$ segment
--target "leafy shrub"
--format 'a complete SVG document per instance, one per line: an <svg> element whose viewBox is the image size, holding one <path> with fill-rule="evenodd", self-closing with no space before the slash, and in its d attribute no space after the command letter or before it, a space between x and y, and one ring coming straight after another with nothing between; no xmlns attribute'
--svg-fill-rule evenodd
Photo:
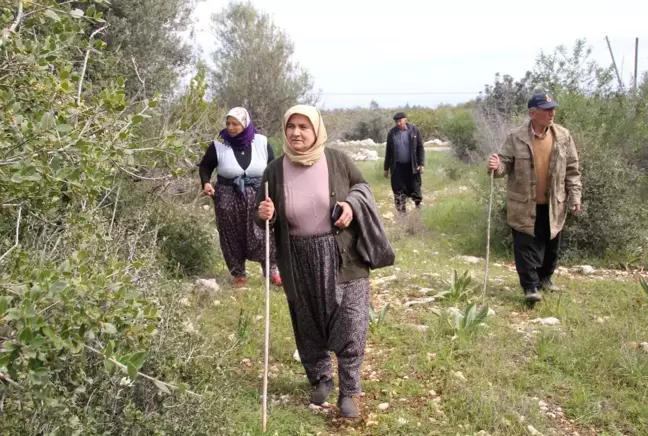
<svg viewBox="0 0 648 436"><path fill-rule="evenodd" d="M477 142L475 138L476 132L476 127L475 122L471 113L467 111L461 111L445 118L442 123L440 131L441 135L451 141L453 145L453 151L459 159L469 161L472 154L477 150Z"/></svg>
<svg viewBox="0 0 648 436"><path fill-rule="evenodd" d="M279 136L270 136L272 137L268 137L268 141L272 148L274 152L276 158L282 155L283 153L283 139Z"/></svg>
<svg viewBox="0 0 648 436"><path fill-rule="evenodd" d="M406 112L409 122L416 125L419 130L424 141L440 137L441 120L436 111L432 109L413 109Z"/></svg>
<svg viewBox="0 0 648 436"><path fill-rule="evenodd" d="M364 111L357 115L351 126L343 135L343 140L356 140L371 139L378 143L385 142L389 131L393 124L393 121L388 113L377 108L376 110Z"/></svg>
<svg viewBox="0 0 648 436"><path fill-rule="evenodd" d="M216 248L217 242L214 237L215 228L211 231L201 218L180 207L175 207L157 210L158 239L162 254L164 257L166 270L177 276L192 276L204 273L218 260Z"/></svg>
<svg viewBox="0 0 648 436"><path fill-rule="evenodd" d="M447 299L453 303L463 300L469 299L471 293L474 291L475 287L470 286L472 279L470 272L467 270L459 277L456 270L453 271L450 281L444 281L449 290L440 292L435 296L438 298L443 298Z"/></svg>

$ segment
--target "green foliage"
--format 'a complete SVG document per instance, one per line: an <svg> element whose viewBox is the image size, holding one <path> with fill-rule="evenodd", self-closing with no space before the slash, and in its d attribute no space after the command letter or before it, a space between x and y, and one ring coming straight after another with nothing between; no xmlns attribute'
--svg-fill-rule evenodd
<svg viewBox="0 0 648 436"><path fill-rule="evenodd" d="M9 252L5 237L1 242L0 295L0 373L14 383L3 398L3 427L13 434L117 434L130 426L133 420L160 405L143 401L132 387L144 383L154 399L160 388L148 380L132 382L139 372L145 373L161 324L161 315L168 319L170 309L160 304L159 282L162 275L157 263L156 231L162 223L150 221L151 202L161 195L145 197L129 222L121 204L136 186L148 184L152 190L163 191L194 162L195 153L182 126L193 127L194 121L168 114L163 123L154 124L164 110L157 99L129 99L125 79L105 80L88 92L97 76L90 78L83 62L114 64L104 56L105 42L88 36L106 22L98 11L103 1L85 2L81 11L67 2L34 2L24 2L24 19L16 25L17 31L2 33L0 67L0 230L5 234L14 234L17 211L22 211L17 247ZM0 12L0 29L8 29L16 17L15 3ZM195 93L184 101L184 117L202 110ZM112 358L126 367L122 374L108 358ZM204 95L204 84L197 86Z"/></svg>
<svg viewBox="0 0 648 436"><path fill-rule="evenodd" d="M42 390L51 390L55 381L67 373L67 360L72 356L81 356L85 352L84 345L89 344L102 349L105 357L113 357L124 364L139 369L142 365L145 354L140 349L147 346L149 336L154 333L159 311L152 303L143 299L132 284L132 278L127 265L114 259L108 259L105 265L98 264L83 250L72 254L63 264L55 265L49 262L34 263L24 251L15 259L11 274L6 274L2 276L4 297L0 297L0 315L3 346L0 350L0 372L8 374L16 382L27 387ZM112 369L114 365L106 361L106 367Z"/></svg>
<svg viewBox="0 0 648 436"><path fill-rule="evenodd" d="M388 303L378 312L376 312L372 304L370 304L369 321L369 328L373 331L386 324L386 321L389 310L390 304Z"/></svg>
<svg viewBox="0 0 648 436"><path fill-rule="evenodd" d="M470 275L470 271L466 270L460 278L454 269L450 281L444 281L448 287L448 291L442 291L435 296L438 298L444 298L454 303L469 299L470 295L475 288L470 286L472 279Z"/></svg>
<svg viewBox="0 0 648 436"><path fill-rule="evenodd" d="M386 141L387 135L393 124L391 116L385 111L376 107L367 111L361 111L353 120L353 124L343 133L343 140L358 140L371 139L378 143Z"/></svg>
<svg viewBox="0 0 648 436"><path fill-rule="evenodd" d="M475 138L476 132L476 125L472 114L468 111L457 111L443 119L440 130L441 135L451 141L453 145L453 151L459 159L468 161L472 158L477 148L477 142Z"/></svg>
<svg viewBox="0 0 648 436"><path fill-rule="evenodd" d="M640 279L639 279L641 287L645 293L648 298L648 282L644 277L640 277Z"/></svg>
<svg viewBox="0 0 648 436"><path fill-rule="evenodd" d="M450 315L448 319L448 324L456 334L472 334L485 325L485 321L488 315L489 308L488 305L484 306L481 310L477 311L476 305L472 303L462 312L458 309L450 312Z"/></svg>
<svg viewBox="0 0 648 436"><path fill-rule="evenodd" d="M282 155L283 153L283 140L281 136L272 136L268 138L268 141L272 148L274 152L276 158Z"/></svg>
<svg viewBox="0 0 648 436"><path fill-rule="evenodd" d="M67 5L62 7L58 22L44 21L43 29L38 18L44 18L44 11L55 12L50 9L41 9L30 3L35 9L33 19L26 21L23 29L4 45L8 55L0 61L0 68L11 72L0 77L0 195L4 204L20 202L25 207L39 211L47 216L71 205L91 206L97 202L102 191L108 190L118 174L125 173L137 177L141 171L150 172L149 167L164 165L171 168L183 155L184 145L173 132L164 132L156 147L138 147L139 124L155 113L156 99L131 103L126 100L123 84L106 84L103 91L89 101L76 99L76 90L81 84L80 70L66 54L82 44L83 23L65 13ZM47 29L52 30L43 38L29 37ZM169 169L172 174L178 174L177 170Z"/></svg>
<svg viewBox="0 0 648 436"><path fill-rule="evenodd" d="M251 314L245 312L244 308L241 308L238 319L238 323L236 328L235 337L236 341L241 344L245 344L250 341L251 335L252 318Z"/></svg>
<svg viewBox="0 0 648 436"><path fill-rule="evenodd" d="M432 109L413 109L406 112L408 121L417 126L421 134L424 141L432 139L441 136L441 118L438 113L438 112Z"/></svg>
<svg viewBox="0 0 648 436"><path fill-rule="evenodd" d="M156 214L155 220L159 228L158 233L158 239L161 252L164 257L167 271L178 276L194 276L209 271L218 259L214 250L217 243L214 237L215 229L210 232L201 217L179 208L159 208Z"/></svg>
<svg viewBox="0 0 648 436"><path fill-rule="evenodd" d="M258 11L249 1L247 3L231 3L219 13L213 15L212 20L214 35L220 43L213 55L215 67L213 81L215 94L220 102L227 107L242 106L247 108L259 130L270 136L281 131L281 115L293 104L315 102L318 98L313 93L313 81L308 72L291 60L295 47L286 34L274 24L270 15Z"/></svg>
<svg viewBox="0 0 648 436"><path fill-rule="evenodd" d="M196 3L192 0L112 0L98 4L82 2L77 7L85 11L86 16L101 16L109 26L98 38L105 46L107 60L100 62L91 62L88 68L89 90L94 94L100 92L106 82L114 81L120 76L124 77L124 89L128 97L142 96L152 98L157 92L167 96L172 93L180 75L192 65L194 51L190 45L181 35L192 28L191 14Z"/></svg>

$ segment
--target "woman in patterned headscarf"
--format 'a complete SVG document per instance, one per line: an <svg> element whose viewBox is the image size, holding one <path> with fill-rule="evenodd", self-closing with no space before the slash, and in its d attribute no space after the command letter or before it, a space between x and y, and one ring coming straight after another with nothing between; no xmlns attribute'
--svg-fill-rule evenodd
<svg viewBox="0 0 648 436"><path fill-rule="evenodd" d="M268 180L269 190L268 198L261 192L257 195L259 226L269 220L274 229L279 268L284 282L297 348L309 381L313 387L311 402L320 405L324 403L334 388L329 350L336 354L339 369L340 391L338 406L341 417L359 418L360 370L363 359L369 321L369 268L393 264L393 252L384 232L370 188L358 168L344 152L324 147L327 136L320 112L313 106L298 105L288 110L284 117L284 155L270 164L264 174L262 183ZM371 235L369 244L363 243L364 235Z"/></svg>
<svg viewBox="0 0 648 436"><path fill-rule="evenodd" d="M223 142L217 140L210 143L199 165L199 170L203 192L214 199L217 226L219 234L221 249L226 263L237 287L245 286L246 275L245 260L260 262L265 269L265 252L263 231L254 225L255 205L255 198L260 186L261 177L268 163L274 159L274 153L265 136L256 133L250 116L247 110L241 107L235 107L227 114L226 128L221 131L219 136ZM276 267L274 244L271 244L270 274L272 282L280 287L282 283ZM217 172L216 184L212 185L210 181L214 168Z"/></svg>

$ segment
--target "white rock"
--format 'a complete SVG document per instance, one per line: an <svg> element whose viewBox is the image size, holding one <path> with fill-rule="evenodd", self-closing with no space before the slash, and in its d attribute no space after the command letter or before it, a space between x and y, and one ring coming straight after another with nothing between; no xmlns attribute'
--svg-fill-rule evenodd
<svg viewBox="0 0 648 436"><path fill-rule="evenodd" d="M218 284L215 279L198 279L196 282L196 286L203 290L204 291L210 293L215 293L219 291L220 290L220 286Z"/></svg>
<svg viewBox="0 0 648 436"><path fill-rule="evenodd" d="M209 205L204 205L201 207L205 210L210 210L212 207Z"/></svg>
<svg viewBox="0 0 648 436"><path fill-rule="evenodd" d="M397 421L399 425L403 425L407 424L408 421L405 419L401 417L399 417Z"/></svg>
<svg viewBox="0 0 648 436"><path fill-rule="evenodd" d="M454 372L452 372L453 376L459 380L463 382L467 382L467 380L465 376L464 376L462 372L458 371Z"/></svg>
<svg viewBox="0 0 648 436"><path fill-rule="evenodd" d="M295 361L300 362L301 362L300 356L298 350L296 349L293 354L293 357Z"/></svg>
<svg viewBox="0 0 648 436"><path fill-rule="evenodd" d="M496 316L496 312L491 308L489 307L488 313L487 316L489 317Z"/></svg>
<svg viewBox="0 0 648 436"><path fill-rule="evenodd" d="M424 142L425 147L426 146L433 146L446 147L450 146L450 142L448 141L443 141L437 138L435 138L435 139Z"/></svg>
<svg viewBox="0 0 648 436"><path fill-rule="evenodd" d="M595 270L592 266L588 265L584 265L579 267L583 275L590 275L594 274Z"/></svg>
<svg viewBox="0 0 648 436"><path fill-rule="evenodd" d="M533 425L528 425L527 430L528 428L529 433L533 436L542 436L544 435L532 426Z"/></svg>
<svg viewBox="0 0 648 436"><path fill-rule="evenodd" d="M181 305L186 307L191 305L190 304L189 299L185 297L184 297L177 301L181 304Z"/></svg>
<svg viewBox="0 0 648 436"><path fill-rule="evenodd" d="M556 325L560 324L560 320L554 317L549 317L547 318L537 318L531 321L533 323L544 325Z"/></svg>
<svg viewBox="0 0 648 436"><path fill-rule="evenodd" d="M646 353L648 353L648 342L644 342L640 343L640 345L641 346L643 351Z"/></svg>
<svg viewBox="0 0 648 436"><path fill-rule="evenodd" d="M415 305L420 305L427 304L435 302L435 298L433 297L429 297L422 299L409 301L404 304L405 307L408 308Z"/></svg>
<svg viewBox="0 0 648 436"><path fill-rule="evenodd" d="M392 281L397 280L397 276L396 275L392 275L390 276L379 278L376 279L371 281L371 285L378 285L386 283Z"/></svg>
<svg viewBox="0 0 648 436"><path fill-rule="evenodd" d="M387 410L390 406L389 403L382 403L378 405L378 409L382 411L383 411Z"/></svg>
<svg viewBox="0 0 648 436"><path fill-rule="evenodd" d="M379 159L378 151L374 150L360 149L353 152L349 151L348 153L351 158L355 161L375 161Z"/></svg>
<svg viewBox="0 0 648 436"><path fill-rule="evenodd" d="M446 312L450 315L454 317L463 317L463 312L459 309L456 307L450 307L446 309Z"/></svg>
<svg viewBox="0 0 648 436"><path fill-rule="evenodd" d="M188 333L195 333L196 331L196 330L192 322L190 321L185 321L181 324L183 325L183 330Z"/></svg>
<svg viewBox="0 0 648 436"><path fill-rule="evenodd" d="M485 261L485 259L472 256L459 256L457 259L461 260L466 263L475 264Z"/></svg>
<svg viewBox="0 0 648 436"><path fill-rule="evenodd" d="M215 306L216 307L221 305L221 302L218 300L214 300L213 302L213 306Z"/></svg>
<svg viewBox="0 0 648 436"><path fill-rule="evenodd" d="M426 332L428 329L429 331L429 326L425 325L407 324L406 325L406 326L411 328L420 332Z"/></svg>

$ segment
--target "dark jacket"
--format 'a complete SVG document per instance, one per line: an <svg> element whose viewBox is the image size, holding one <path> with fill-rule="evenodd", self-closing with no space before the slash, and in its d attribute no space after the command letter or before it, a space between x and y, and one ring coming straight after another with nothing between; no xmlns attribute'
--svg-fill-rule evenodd
<svg viewBox="0 0 648 436"><path fill-rule="evenodd" d="M409 133L412 168L412 173L414 174L418 173L417 167L421 166L425 166L425 151L422 138L419 130L414 124L407 123L407 128ZM386 150L384 164L384 171L389 171L393 173L396 164L394 156L394 135L398 128L395 125L389 132L387 138Z"/></svg>
<svg viewBox="0 0 648 436"><path fill-rule="evenodd" d="M289 300L294 301L296 294L296 289L293 274L293 267L290 247L289 226L285 216L284 182L283 161L286 157L283 155L269 163L264 173L256 201L256 210L261 201L265 199L265 183L268 182L269 196L275 205L275 214L271 221L271 226L274 230L277 254L277 264L283 281L284 289ZM349 157L343 152L335 149L325 148L329 177L330 206L331 212L337 201L345 201L352 187L359 184L367 184L361 172ZM337 282L342 283L369 276L369 266L361 257L356 248L358 239L358 224L355 219L347 229L340 229L334 226L331 217L331 229L335 237L339 251L341 263ZM255 212L255 221L260 227L265 228L265 222L260 220Z"/></svg>
<svg viewBox="0 0 648 436"><path fill-rule="evenodd" d="M357 184L352 187L346 201L349 203L353 211L353 219L358 225L360 232L356 247L358 252L363 260L368 263L371 269L376 269L393 265L395 260L395 253L388 239L371 189L368 184Z"/></svg>

